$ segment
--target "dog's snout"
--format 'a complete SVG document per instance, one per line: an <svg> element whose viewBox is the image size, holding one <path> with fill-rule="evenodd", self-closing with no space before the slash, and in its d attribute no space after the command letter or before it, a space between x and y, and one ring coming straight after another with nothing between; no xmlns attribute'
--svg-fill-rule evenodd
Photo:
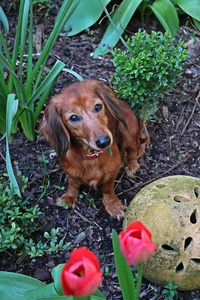
<svg viewBox="0 0 200 300"><path fill-rule="evenodd" d="M97 147L101 149L103 149L109 146L111 142L111 138L107 135L104 136L103 134L102 136L100 136L96 142Z"/></svg>

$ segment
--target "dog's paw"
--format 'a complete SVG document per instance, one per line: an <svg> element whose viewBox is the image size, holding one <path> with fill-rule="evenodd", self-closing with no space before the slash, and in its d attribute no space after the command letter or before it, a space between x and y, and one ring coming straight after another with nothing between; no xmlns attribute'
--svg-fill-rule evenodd
<svg viewBox="0 0 200 300"><path fill-rule="evenodd" d="M118 198L117 199L117 195L115 199L110 199L106 196L103 197L103 201L105 208L105 209L112 217L116 217L119 220L123 218L125 214L126 207L122 205L122 204Z"/></svg>
<svg viewBox="0 0 200 300"><path fill-rule="evenodd" d="M130 165L125 168L126 173L129 177L133 178L135 174L135 173L139 171L140 167L139 163L137 161L133 164L135 165Z"/></svg>
<svg viewBox="0 0 200 300"><path fill-rule="evenodd" d="M70 207L74 208L76 203L79 201L75 198L70 197L64 194L56 200L56 205L58 206L62 206L63 201L68 207Z"/></svg>

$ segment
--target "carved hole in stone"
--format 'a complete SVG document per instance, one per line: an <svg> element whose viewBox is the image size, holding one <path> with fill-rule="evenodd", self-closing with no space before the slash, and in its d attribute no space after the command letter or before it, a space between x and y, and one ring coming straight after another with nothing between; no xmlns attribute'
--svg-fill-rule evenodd
<svg viewBox="0 0 200 300"><path fill-rule="evenodd" d="M196 224L198 220L198 216L196 208L191 215L190 217L190 221L192 224Z"/></svg>
<svg viewBox="0 0 200 300"><path fill-rule="evenodd" d="M185 239L184 248L185 252L189 247L191 247L193 243L193 239L190 237L189 237Z"/></svg>
<svg viewBox="0 0 200 300"><path fill-rule="evenodd" d="M184 266L182 262L176 267L176 273L179 274L183 274L184 272Z"/></svg>
<svg viewBox="0 0 200 300"><path fill-rule="evenodd" d="M162 249L168 251L173 252L176 250L169 245L165 244L164 244L162 245Z"/></svg>
<svg viewBox="0 0 200 300"><path fill-rule="evenodd" d="M200 265L200 259L196 258L191 258L192 261L197 264Z"/></svg>
<svg viewBox="0 0 200 300"><path fill-rule="evenodd" d="M200 265L200 258L191 258L191 259L195 264Z"/></svg>
<svg viewBox="0 0 200 300"><path fill-rule="evenodd" d="M197 198L200 197L200 188L199 187L195 187L194 190L195 195Z"/></svg>
<svg viewBox="0 0 200 300"><path fill-rule="evenodd" d="M160 189L164 188L165 186L165 184L157 184L156 187Z"/></svg>
<svg viewBox="0 0 200 300"><path fill-rule="evenodd" d="M189 200L188 199L181 196L175 196L174 198L174 202L175 201L179 203L184 202L189 202Z"/></svg>

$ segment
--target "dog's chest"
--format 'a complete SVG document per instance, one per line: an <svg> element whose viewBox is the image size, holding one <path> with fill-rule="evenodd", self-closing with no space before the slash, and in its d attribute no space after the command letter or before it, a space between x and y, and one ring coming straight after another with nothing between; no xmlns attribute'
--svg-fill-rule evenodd
<svg viewBox="0 0 200 300"><path fill-rule="evenodd" d="M66 163L61 164L61 166L66 174L72 178L77 181L77 180L81 182L82 184L86 184L92 187L97 188L98 186L103 184L107 182L111 177L116 176L119 170L119 164L115 162L115 163L111 162L110 156L108 160L106 157L101 157L103 158L100 158L88 161L84 160L85 161L75 161L72 163Z"/></svg>

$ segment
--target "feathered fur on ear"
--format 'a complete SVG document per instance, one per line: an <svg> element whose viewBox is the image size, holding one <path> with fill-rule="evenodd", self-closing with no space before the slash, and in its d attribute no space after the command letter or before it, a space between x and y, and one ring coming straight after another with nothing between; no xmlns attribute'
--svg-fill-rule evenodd
<svg viewBox="0 0 200 300"><path fill-rule="evenodd" d="M107 108L113 117L121 122L126 127L124 128L128 128L126 121L126 118L120 105L120 101L115 97L114 93L111 88L110 88L103 83L101 82L99 82L96 88L96 93L104 102Z"/></svg>
<svg viewBox="0 0 200 300"><path fill-rule="evenodd" d="M69 147L69 142L70 140L69 133L62 119L62 117L58 111L56 107L54 99L52 99L45 109L44 114L43 120L40 126L40 130L46 139L54 148L57 151L59 159L65 158L64 157Z"/></svg>

